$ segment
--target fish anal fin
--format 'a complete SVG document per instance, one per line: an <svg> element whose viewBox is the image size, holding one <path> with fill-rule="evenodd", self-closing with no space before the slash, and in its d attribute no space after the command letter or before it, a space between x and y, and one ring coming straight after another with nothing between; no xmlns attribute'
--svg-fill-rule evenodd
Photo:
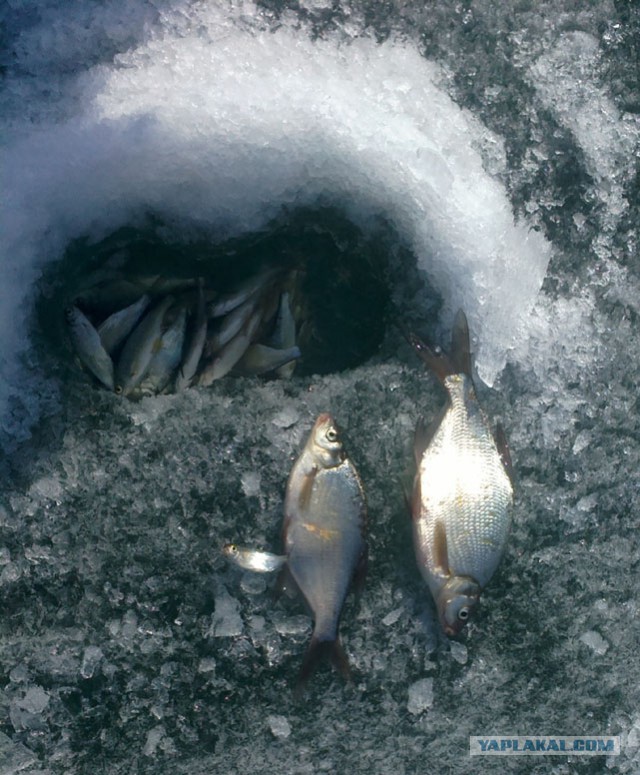
<svg viewBox="0 0 640 775"><path fill-rule="evenodd" d="M338 637L333 640L323 640L314 635L311 640L304 657L303 664L296 683L295 692L296 700L301 698L309 679L321 661L328 659L347 682L351 682L351 670L346 653Z"/></svg>
<svg viewBox="0 0 640 775"><path fill-rule="evenodd" d="M469 329L467 319L463 310L459 309L455 317L452 330L451 347L451 360L455 369L455 373L462 373L472 377L471 353Z"/></svg>
<svg viewBox="0 0 640 775"><path fill-rule="evenodd" d="M496 426L494 436L497 448L504 468L512 484L514 484L514 472L509 447L504 430L501 424L499 422Z"/></svg>
<svg viewBox="0 0 640 775"><path fill-rule="evenodd" d="M450 575L446 532L444 524L439 520L435 523L434 530L433 541L434 571L436 575L447 579Z"/></svg>

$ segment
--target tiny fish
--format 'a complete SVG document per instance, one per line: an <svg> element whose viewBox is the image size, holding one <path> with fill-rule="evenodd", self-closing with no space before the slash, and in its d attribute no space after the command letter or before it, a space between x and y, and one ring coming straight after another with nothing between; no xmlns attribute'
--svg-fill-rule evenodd
<svg viewBox="0 0 640 775"><path fill-rule="evenodd" d="M266 374L272 371L279 370L282 366L298 359L301 355L300 349L296 346L291 347L287 349L278 349L261 344L252 344L247 349L242 357L233 368L234 373L243 376L249 376Z"/></svg>
<svg viewBox="0 0 640 775"><path fill-rule="evenodd" d="M97 331L85 315L75 306L70 306L65 313L71 339L79 358L86 368L106 387L110 390L114 390L114 367L112 359L103 346Z"/></svg>
<svg viewBox="0 0 640 775"><path fill-rule="evenodd" d="M256 572L265 573L271 573L281 569L285 563L287 558L283 555L278 555L268 552L255 550L243 547L240 547L235 544L226 544L222 550L223 554L230 560L243 569Z"/></svg>
<svg viewBox="0 0 640 775"><path fill-rule="evenodd" d="M150 302L149 296L143 295L137 301L125 308L114 313L101 323L97 330L104 348L111 356L133 329Z"/></svg>
<svg viewBox="0 0 640 775"><path fill-rule="evenodd" d="M201 278L198 283L198 300L196 316L194 322L192 334L187 348L182 360L175 382L175 390L178 392L188 387L191 383L199 364L205 342L207 331L207 317L203 281Z"/></svg>
<svg viewBox="0 0 640 775"><path fill-rule="evenodd" d="M127 340L120 355L116 370L117 382L115 388L116 393L127 395L142 381L145 376L153 355L161 346L162 326L164 315L173 302L173 296L168 296L151 309L140 321Z"/></svg>
<svg viewBox="0 0 640 775"><path fill-rule="evenodd" d="M494 439L487 418L478 403L471 375L471 361L468 326L464 313L460 310L454 323L450 356L431 349L414 335L409 338L419 356L443 383L449 401L428 429L420 422L416 430L415 454L417 466L412 503L414 544L418 565L435 601L442 629L449 636L458 634L473 614L482 592L502 558L510 528L513 497L510 456L502 428L498 428Z"/></svg>
<svg viewBox="0 0 640 775"><path fill-rule="evenodd" d="M339 639L338 628L343 604L353 580L363 580L366 569L367 549L366 537L367 515L364 491L358 473L346 454L339 431L331 414L321 414L317 419L303 450L293 467L288 480L284 510L283 536L287 561L286 570L306 601L314 617L313 634L305 655L298 683L298 689L303 687L319 659L327 655L346 679L350 674L348 660Z"/></svg>

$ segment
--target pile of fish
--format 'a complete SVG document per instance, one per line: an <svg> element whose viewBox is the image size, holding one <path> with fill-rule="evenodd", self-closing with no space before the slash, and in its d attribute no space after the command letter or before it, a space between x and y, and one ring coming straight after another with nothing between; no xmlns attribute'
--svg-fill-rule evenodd
<svg viewBox="0 0 640 775"><path fill-rule="evenodd" d="M409 339L420 357L439 378L447 392L448 402L428 427L419 420L415 438L416 472L412 502L413 538L417 564L431 592L444 633L455 637L468 623L478 603L480 594L494 573L504 552L510 527L513 492L510 457L504 434L498 426L495 437L477 400L471 376L469 333L465 313L459 312L454 325L450 355L429 346L412 334ZM364 492L358 474L346 454L335 422L328 413L318 416L307 443L289 475L284 506L284 555L226 544L222 553L242 569L266 574L279 570L282 583L288 581L300 592L314 619L314 631L304 659L298 685L300 691L322 654L328 656L345 678L350 675L347 657L339 641L338 628L342 606L352 582L363 582L367 558L366 530L367 520Z"/></svg>
<svg viewBox="0 0 640 775"><path fill-rule="evenodd" d="M207 386L230 373L247 376L271 373L281 378L290 378L301 353L296 341L296 325L292 297L295 293L294 274L267 267L227 292L219 293L206 286L203 278L170 280L160 277L132 278L99 284L77 297L65 313L70 338L79 361L98 382L107 389L132 398L169 392L178 392L193 385ZM116 299L127 299L126 305L107 315L101 314L105 297L112 303Z"/></svg>

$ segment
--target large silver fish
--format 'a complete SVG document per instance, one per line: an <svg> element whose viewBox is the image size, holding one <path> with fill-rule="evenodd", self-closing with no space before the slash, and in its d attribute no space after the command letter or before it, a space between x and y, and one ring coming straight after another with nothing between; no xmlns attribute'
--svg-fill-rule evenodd
<svg viewBox="0 0 640 775"><path fill-rule="evenodd" d="M412 334L411 341L419 355L441 380L448 394L448 402L428 429L419 422L416 432L416 460L418 468L415 479L412 507L414 544L418 565L435 601L443 630L449 636L458 634L470 618L479 601L480 594L492 576L503 555L510 527L513 491L509 453L502 429L498 427L495 439L487 419L477 400L472 380L468 325L464 313L460 310L454 324L450 356L431 349Z"/></svg>
<svg viewBox="0 0 640 775"><path fill-rule="evenodd" d="M358 473L346 455L335 420L328 414L321 414L317 419L302 453L294 465L288 480L284 511L283 534L287 564L285 569L305 599L314 617L314 631L303 661L298 687L302 688L320 658L327 654L345 678L350 674L348 660L339 640L338 629L342 607L350 586L357 575L362 581L366 569L367 547L365 536L367 516L364 492Z"/></svg>

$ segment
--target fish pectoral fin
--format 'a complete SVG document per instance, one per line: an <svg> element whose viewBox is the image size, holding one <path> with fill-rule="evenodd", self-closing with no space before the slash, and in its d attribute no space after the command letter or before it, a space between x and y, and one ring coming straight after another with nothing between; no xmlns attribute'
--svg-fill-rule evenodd
<svg viewBox="0 0 640 775"><path fill-rule="evenodd" d="M446 578L450 577L450 570L448 556L447 539L444 524L440 521L436 521L434 528L433 544L434 564L434 571L436 575Z"/></svg>
<svg viewBox="0 0 640 775"><path fill-rule="evenodd" d="M514 472L508 444L504 430L501 424L497 423L494 436L502 464L513 486L514 483Z"/></svg>

